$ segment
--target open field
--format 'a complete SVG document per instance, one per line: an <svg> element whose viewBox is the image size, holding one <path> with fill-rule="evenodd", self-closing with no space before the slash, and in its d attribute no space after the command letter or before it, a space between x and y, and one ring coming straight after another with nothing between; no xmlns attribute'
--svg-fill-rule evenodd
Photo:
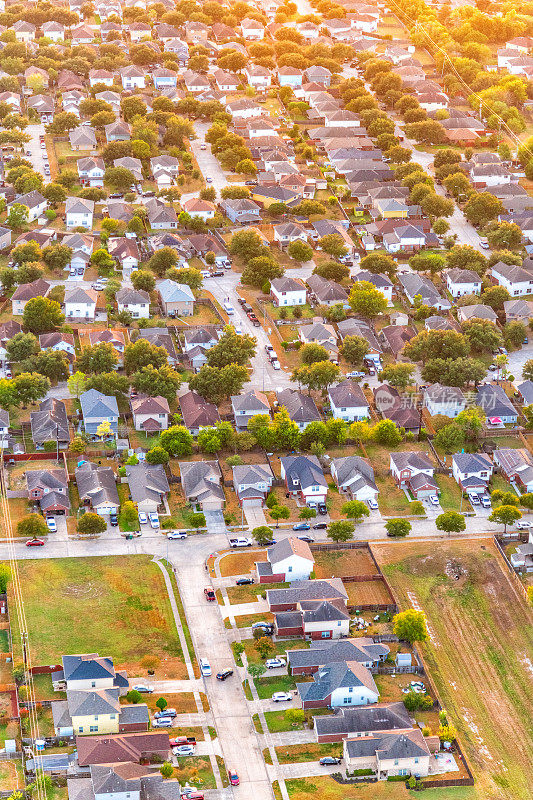
<svg viewBox="0 0 533 800"><path fill-rule="evenodd" d="M373 575L378 573L375 565L368 550L362 548L360 549L316 552L314 555L315 559L315 573L317 578L343 577L357 575Z"/></svg>
<svg viewBox="0 0 533 800"><path fill-rule="evenodd" d="M531 724L531 700L533 689L533 630L531 610L503 570L491 539L422 543L408 542L375 544L372 548L403 609L417 603L427 615L430 639L420 648L441 700L459 731L460 739L475 775L477 795L484 800L525 800L532 795L533 732Z"/></svg>
<svg viewBox="0 0 533 800"><path fill-rule="evenodd" d="M32 660L33 665L58 663L63 653L96 652L113 656L116 665L134 672L144 655L158 656L162 662L156 671L157 676L183 678L187 676L162 573L148 556L91 558L21 561L19 567L27 617ZM17 617L13 615L11 622L14 643L20 642ZM21 657L16 652L15 660Z"/></svg>

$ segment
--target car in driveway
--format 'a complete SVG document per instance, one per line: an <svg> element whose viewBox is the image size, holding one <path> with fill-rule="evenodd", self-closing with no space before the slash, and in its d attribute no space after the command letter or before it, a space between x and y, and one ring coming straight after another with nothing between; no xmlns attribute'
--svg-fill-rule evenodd
<svg viewBox="0 0 533 800"><path fill-rule="evenodd" d="M525 520L520 520L516 522L516 527L521 530L524 530L528 529L533 526L533 523L529 521Z"/></svg>
<svg viewBox="0 0 533 800"><path fill-rule="evenodd" d="M187 538L187 533L182 531L169 531L167 534L167 539L172 540L183 539Z"/></svg>
<svg viewBox="0 0 533 800"><path fill-rule="evenodd" d="M329 766L336 765L340 764L342 759L338 757L327 756L320 758L319 764L323 766Z"/></svg>
<svg viewBox="0 0 533 800"><path fill-rule="evenodd" d="M274 370L278 371L281 370L281 366L279 361L276 359L275 358L272 362L272 366Z"/></svg>
<svg viewBox="0 0 533 800"><path fill-rule="evenodd" d="M314 540L312 536L305 534L297 537L295 537L309 544L314 542ZM322 526L322 525L327 528L327 523L317 523L317 527Z"/></svg>
<svg viewBox="0 0 533 800"><path fill-rule="evenodd" d="M139 523L142 524L146 524L148 523L148 519L147 514L139 510L138 515Z"/></svg>
<svg viewBox="0 0 533 800"><path fill-rule="evenodd" d="M53 532L57 532L57 524L55 518L52 516L47 516L46 519L46 523L49 530L49 531Z"/></svg>
<svg viewBox="0 0 533 800"><path fill-rule="evenodd" d="M239 578L236 582L236 585L239 586L254 584L254 579L251 577L241 577L243 578Z"/></svg>
<svg viewBox="0 0 533 800"><path fill-rule="evenodd" d="M277 658L266 659L265 665L267 669L271 669L282 668L286 666L286 662L285 659L276 657Z"/></svg>
<svg viewBox="0 0 533 800"><path fill-rule="evenodd" d="M325 522L317 522L311 527L316 530L326 529L327 527L327 523ZM298 538L302 538L304 537L300 537Z"/></svg>
<svg viewBox="0 0 533 800"><path fill-rule="evenodd" d="M321 515L327 515L327 507L325 503L319 501L318 506L318 514Z"/></svg>
<svg viewBox="0 0 533 800"><path fill-rule="evenodd" d="M160 526L158 514L155 512L150 512L149 517L150 524L151 528L156 529L158 529Z"/></svg>
<svg viewBox="0 0 533 800"><path fill-rule="evenodd" d="M301 531L310 530L311 525L310 527L309 523L303 522L294 525L293 528L294 531Z"/></svg>
<svg viewBox="0 0 533 800"><path fill-rule="evenodd" d="M154 719L158 719L166 717L173 718L177 716L176 709L172 708L166 708L163 710L157 711L154 715Z"/></svg>
<svg viewBox="0 0 533 800"><path fill-rule="evenodd" d="M372 498L370 498L366 501L368 505L371 510L378 510L379 508L378 504L376 500Z"/></svg>
<svg viewBox="0 0 533 800"><path fill-rule="evenodd" d="M118 526L118 517L116 513L110 513L110 523L112 527L114 527Z"/></svg>
<svg viewBox="0 0 533 800"><path fill-rule="evenodd" d="M238 537L236 538L230 538L229 541L230 547L233 548L249 547L253 545L253 540L248 537Z"/></svg>
<svg viewBox="0 0 533 800"><path fill-rule="evenodd" d="M28 547L33 547L42 546L45 544L44 540L34 538L30 540L26 541L25 545Z"/></svg>
<svg viewBox="0 0 533 800"><path fill-rule="evenodd" d="M216 674L216 679L220 681L224 681L233 674L233 670L228 668Z"/></svg>
<svg viewBox="0 0 533 800"><path fill-rule="evenodd" d="M238 786L240 782L238 774L233 770L229 768L228 772L228 776L230 783L231 786Z"/></svg>
<svg viewBox="0 0 533 800"><path fill-rule="evenodd" d="M480 498L481 505L485 508L491 508L491 501L490 497L486 495L482 495Z"/></svg>
<svg viewBox="0 0 533 800"><path fill-rule="evenodd" d="M274 632L274 624L267 622L255 622L251 627L253 631L258 630L262 631L264 635L271 636Z"/></svg>
<svg viewBox="0 0 533 800"><path fill-rule="evenodd" d="M203 793L198 791L191 787L183 787L181 790L181 800L205 800L205 797Z"/></svg>
<svg viewBox="0 0 533 800"><path fill-rule="evenodd" d="M194 746L190 745L181 745L173 748L172 749L173 754L179 757L190 756L194 755L195 751Z"/></svg>
<svg viewBox="0 0 533 800"><path fill-rule="evenodd" d="M479 498L477 494L472 492L473 493L468 493L468 497L472 505L476 505L475 506L480 504L480 502Z"/></svg>
<svg viewBox="0 0 533 800"><path fill-rule="evenodd" d="M157 728L166 728L173 727L173 720L169 717L164 717L152 720L152 727Z"/></svg>
<svg viewBox="0 0 533 800"><path fill-rule="evenodd" d="M439 499L437 495L431 495L429 498L430 503L434 506L439 506Z"/></svg>
<svg viewBox="0 0 533 800"><path fill-rule="evenodd" d="M282 691L273 693L272 698L271 698L273 702L287 702L292 701L293 698L291 694L287 692L280 692Z"/></svg>

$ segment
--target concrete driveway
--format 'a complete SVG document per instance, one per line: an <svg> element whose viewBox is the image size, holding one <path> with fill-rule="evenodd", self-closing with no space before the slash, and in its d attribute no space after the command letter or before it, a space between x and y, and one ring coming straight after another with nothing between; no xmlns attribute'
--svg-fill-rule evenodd
<svg viewBox="0 0 533 800"><path fill-rule="evenodd" d="M252 530L257 527L268 525L264 512L263 507L245 507L244 512L247 524L249 529Z"/></svg>
<svg viewBox="0 0 533 800"><path fill-rule="evenodd" d="M208 533L213 534L223 533L227 531L222 511L218 510L214 511L203 511L206 521L206 525Z"/></svg>

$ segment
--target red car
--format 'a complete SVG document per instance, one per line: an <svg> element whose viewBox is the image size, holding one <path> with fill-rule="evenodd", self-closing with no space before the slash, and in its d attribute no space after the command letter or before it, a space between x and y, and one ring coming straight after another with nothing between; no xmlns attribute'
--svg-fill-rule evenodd
<svg viewBox="0 0 533 800"><path fill-rule="evenodd" d="M44 540L38 539L31 539L33 540L29 540L25 543L27 547L39 546L43 546L45 544Z"/></svg>
<svg viewBox="0 0 533 800"><path fill-rule="evenodd" d="M228 770L228 775L231 787L232 786L238 786L240 782L239 777L237 773L231 770Z"/></svg>

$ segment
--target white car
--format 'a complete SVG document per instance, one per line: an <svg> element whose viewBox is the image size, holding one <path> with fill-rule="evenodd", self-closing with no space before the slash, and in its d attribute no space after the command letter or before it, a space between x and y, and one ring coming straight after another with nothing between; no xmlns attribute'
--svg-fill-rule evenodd
<svg viewBox="0 0 533 800"><path fill-rule="evenodd" d="M177 756L190 756L194 755L195 749L193 745L187 744L189 745L183 745L177 746L172 748L172 753Z"/></svg>
<svg viewBox="0 0 533 800"><path fill-rule="evenodd" d="M522 520L521 520L516 523L516 527L519 529L529 529L533 525L530 521Z"/></svg>
<svg viewBox="0 0 533 800"><path fill-rule="evenodd" d="M211 666L208 660L204 658L200 658L200 667L201 675L204 677L208 677L212 675L212 671Z"/></svg>
<svg viewBox="0 0 533 800"><path fill-rule="evenodd" d="M150 512L149 516L149 520L151 528L156 529L158 529L160 526L158 514L155 512Z"/></svg>
<svg viewBox="0 0 533 800"><path fill-rule="evenodd" d="M138 512L138 517L140 525L141 524L147 524L148 522L148 518L145 512Z"/></svg>
<svg viewBox="0 0 533 800"><path fill-rule="evenodd" d="M376 500L372 498L369 498L367 502L368 505L371 510L378 510L379 508L378 504Z"/></svg>
<svg viewBox="0 0 533 800"><path fill-rule="evenodd" d="M146 684L138 684L133 686L133 689L141 693L153 693L154 689L153 686Z"/></svg>
<svg viewBox="0 0 533 800"><path fill-rule="evenodd" d="M429 498L431 504L435 506L439 506L439 500L437 495L431 495Z"/></svg>
<svg viewBox="0 0 533 800"><path fill-rule="evenodd" d="M281 366L279 361L276 359L275 358L272 362L272 366L274 370L278 371L281 370Z"/></svg>
<svg viewBox="0 0 533 800"><path fill-rule="evenodd" d="M240 537L236 538L230 538L229 543L231 548L236 548L253 546L253 539L245 537Z"/></svg>
<svg viewBox="0 0 533 800"><path fill-rule="evenodd" d="M55 518L52 516L47 516L46 519L46 523L49 530L49 531L53 532L57 532L57 526Z"/></svg>
<svg viewBox="0 0 533 800"><path fill-rule="evenodd" d="M287 692L275 692L272 696L273 703L274 702L285 702L292 701L293 698L291 694Z"/></svg>
<svg viewBox="0 0 533 800"><path fill-rule="evenodd" d="M273 659L268 659L265 663L266 668L269 669L281 668L286 666L286 661L282 658L271 658Z"/></svg>
<svg viewBox="0 0 533 800"><path fill-rule="evenodd" d="M210 271L206 270L201 270L201 275L203 279L211 277L211 275Z"/></svg>
<svg viewBox="0 0 533 800"><path fill-rule="evenodd" d="M479 505L480 501L478 495L473 493L469 493L468 497L472 505Z"/></svg>
<svg viewBox="0 0 533 800"><path fill-rule="evenodd" d="M169 717L164 717L152 720L152 727L159 728L168 728L173 726L173 720Z"/></svg>
<svg viewBox="0 0 533 800"><path fill-rule="evenodd" d="M361 378L365 377L366 373L362 371L352 371L346 374L347 379L348 378Z"/></svg>
<svg viewBox="0 0 533 800"><path fill-rule="evenodd" d="M176 531L171 531L167 533L167 539L172 540L184 539L188 537L186 532Z"/></svg>
<svg viewBox="0 0 533 800"><path fill-rule="evenodd" d="M491 508L491 500L488 496L484 495L485 496L481 496L480 501L481 499L481 505L485 508Z"/></svg>
<svg viewBox="0 0 533 800"><path fill-rule="evenodd" d="M226 301L224 301L223 306L228 316L232 316L235 312L234 308L230 302Z"/></svg>

